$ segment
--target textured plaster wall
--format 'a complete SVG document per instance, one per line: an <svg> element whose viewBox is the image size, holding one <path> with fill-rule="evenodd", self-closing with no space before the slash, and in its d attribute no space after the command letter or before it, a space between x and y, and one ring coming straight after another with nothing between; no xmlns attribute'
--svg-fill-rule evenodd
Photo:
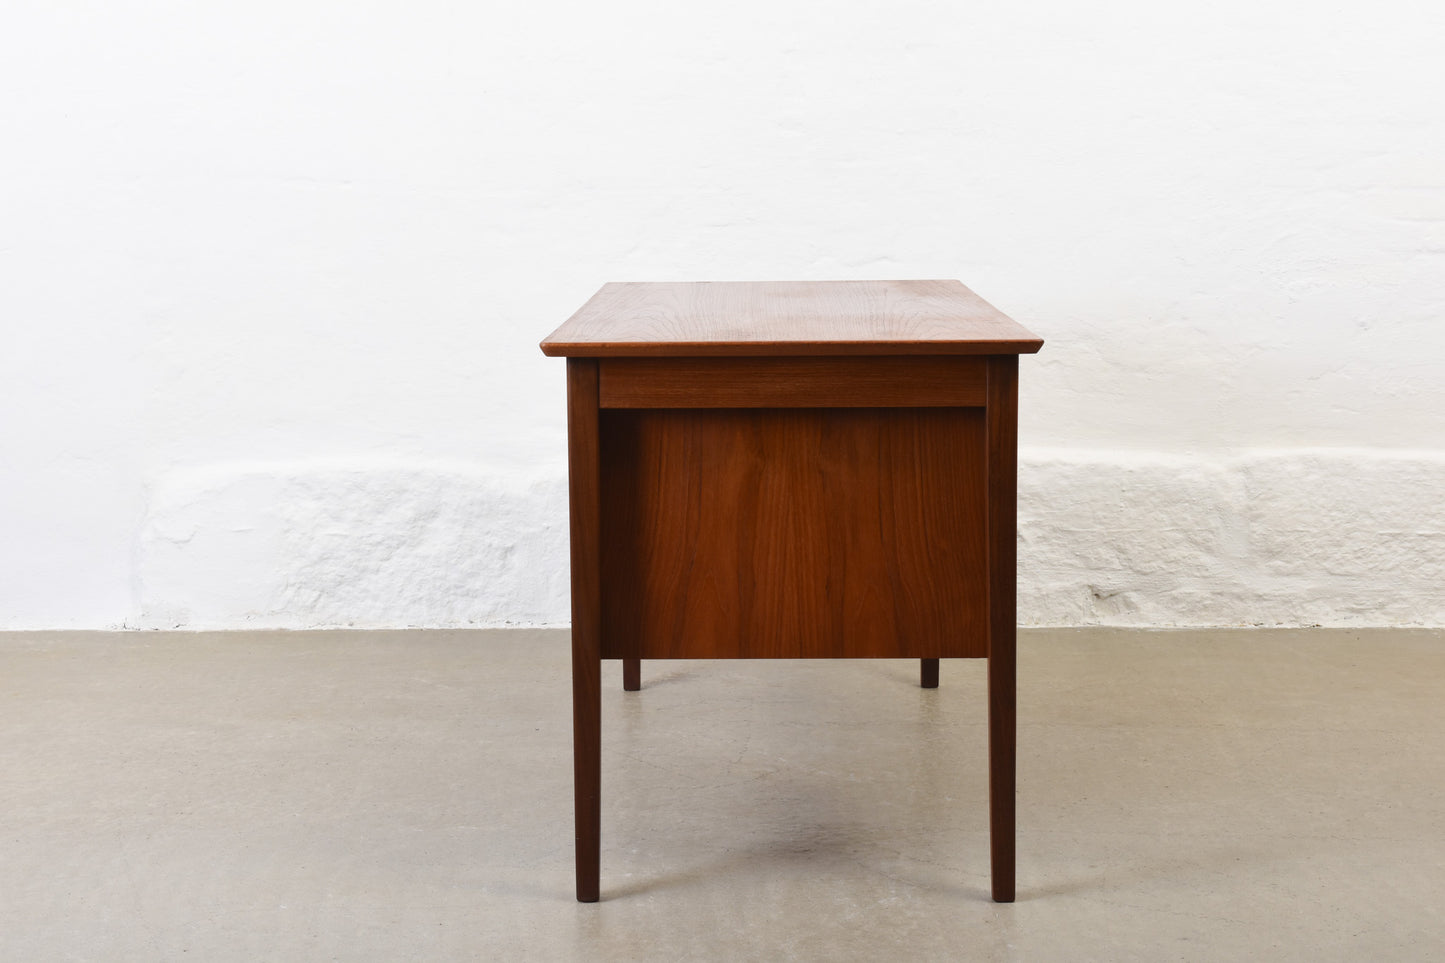
<svg viewBox="0 0 1445 963"><path fill-rule="evenodd" d="M1356 625L1445 624L1445 453L1346 449L1274 449L1210 458L1147 453L1036 449L1023 455L1020 472L1020 619L1034 624L1211 625Z"/></svg>
<svg viewBox="0 0 1445 963"><path fill-rule="evenodd" d="M1367 450L1256 451L1222 461L1153 453L1026 448L1020 461L1020 620L1035 624L1445 624L1445 497L1445 454ZM156 491L139 541L140 626L212 628L564 623L568 618L566 480L555 473L499 477L461 465L347 464L330 465L224 464L173 474Z"/></svg>
<svg viewBox="0 0 1445 963"><path fill-rule="evenodd" d="M1025 622L1445 624L1445 467L1445 64L1443 8L1429 3L1004 4L742 3L714 10L660 3L482 5L59 3L12 4L0 41L0 611L0 627L451 625L566 621L562 371L535 343L607 279L958 277L1049 341L1022 369L1020 613Z"/></svg>

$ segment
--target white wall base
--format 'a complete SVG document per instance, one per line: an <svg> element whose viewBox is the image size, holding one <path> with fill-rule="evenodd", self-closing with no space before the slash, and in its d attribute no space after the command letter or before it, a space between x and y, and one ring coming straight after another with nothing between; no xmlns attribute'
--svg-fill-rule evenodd
<svg viewBox="0 0 1445 963"><path fill-rule="evenodd" d="M1024 449L1020 466L1019 620L1025 625L1445 625L1445 452L1342 450L1253 451L1225 460L1120 452ZM155 487L138 544L135 627L186 629L537 625L568 622L566 482L552 471L527 481L462 465L293 464L214 465L176 473Z"/></svg>
<svg viewBox="0 0 1445 963"><path fill-rule="evenodd" d="M1445 625L1445 453L1336 450L1253 451L1225 461L1133 454L1033 450L1023 454L1020 472L1019 616L1024 624L1367 626Z"/></svg>
<svg viewBox="0 0 1445 963"><path fill-rule="evenodd" d="M553 475L533 480L439 463L409 467L366 465L258 464L214 467L179 473L156 488L139 543L136 627L193 629L361 627L365 628L495 626L513 624L560 624L568 621L568 550L566 481Z"/></svg>

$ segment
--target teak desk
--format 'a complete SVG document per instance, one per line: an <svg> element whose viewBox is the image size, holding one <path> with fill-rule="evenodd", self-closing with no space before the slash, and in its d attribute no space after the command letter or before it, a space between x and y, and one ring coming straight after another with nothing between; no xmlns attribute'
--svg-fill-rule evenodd
<svg viewBox="0 0 1445 963"><path fill-rule="evenodd" d="M569 448L577 899L589 902L599 898L600 660L622 659L625 690L640 688L639 660L703 658L919 658L923 687L937 686L939 658L987 657L993 899L1014 899L1017 355L1039 351L1042 342L956 281L767 283L609 283L540 345L547 356L566 356Z"/></svg>

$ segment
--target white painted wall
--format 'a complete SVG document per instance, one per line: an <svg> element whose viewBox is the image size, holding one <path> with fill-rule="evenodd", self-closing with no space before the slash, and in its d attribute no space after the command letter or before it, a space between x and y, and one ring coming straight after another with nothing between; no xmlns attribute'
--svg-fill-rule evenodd
<svg viewBox="0 0 1445 963"><path fill-rule="evenodd" d="M244 5L51 0L7 4L0 53L0 627L447 625L566 621L562 368L534 345L606 280L957 277L1049 340L1023 367L1021 617L1028 622L1445 624L1445 9L1436 3L825 3L391 4L255 0Z"/></svg>

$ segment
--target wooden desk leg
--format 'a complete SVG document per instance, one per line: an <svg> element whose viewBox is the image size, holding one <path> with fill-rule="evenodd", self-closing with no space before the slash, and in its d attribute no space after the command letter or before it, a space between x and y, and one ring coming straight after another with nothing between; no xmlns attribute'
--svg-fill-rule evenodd
<svg viewBox="0 0 1445 963"><path fill-rule="evenodd" d="M988 680L990 785L990 829L992 868L992 895L995 902L1014 902L1015 893L1016 731L1016 553L1017 453L1017 356L997 356L990 358L987 391L989 630Z"/></svg>
<svg viewBox="0 0 1445 963"><path fill-rule="evenodd" d="M921 679L920 684L922 688L937 688L939 684L939 659L934 659L925 658L921 660Z"/></svg>
<svg viewBox="0 0 1445 963"><path fill-rule="evenodd" d="M582 902L596 902L599 898L600 846L600 659L585 644L579 645L574 636L573 664L574 765L577 899Z"/></svg>
<svg viewBox="0 0 1445 963"><path fill-rule="evenodd" d="M641 659L623 658L623 691L637 691L641 689L640 672Z"/></svg>
<svg viewBox="0 0 1445 963"><path fill-rule="evenodd" d="M1016 738L1015 667L1014 640L992 639L996 648L988 658L990 790L990 827L993 899L997 902L1013 902L1015 898L1015 834Z"/></svg>
<svg viewBox="0 0 1445 963"><path fill-rule="evenodd" d="M579 902L594 902L599 899L600 830L600 706L601 694L600 481L597 362L593 359L567 359L572 619L572 664L574 744L574 790L576 845L576 889Z"/></svg>

